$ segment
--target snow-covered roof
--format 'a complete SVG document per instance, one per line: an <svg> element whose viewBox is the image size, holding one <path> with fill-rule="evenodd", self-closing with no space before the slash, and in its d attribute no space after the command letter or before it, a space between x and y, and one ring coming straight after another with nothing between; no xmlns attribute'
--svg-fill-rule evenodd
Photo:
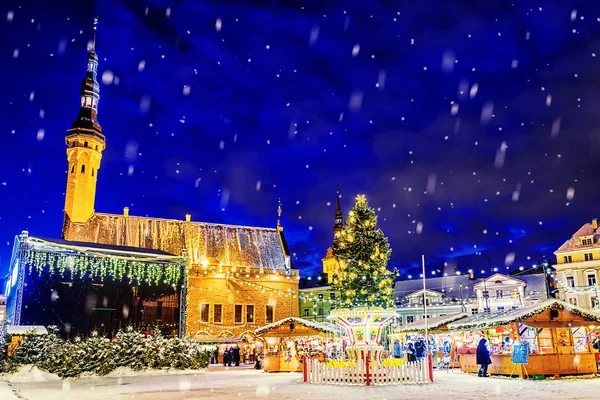
<svg viewBox="0 0 600 400"><path fill-rule="evenodd" d="M314 329L320 332L326 333L339 334L343 333L343 329L339 326L327 323L321 323L307 320L296 317L289 317L284 319L283 319L256 329L255 332L257 336L261 335L273 329L275 329L283 325L291 323L302 325L309 328Z"/></svg>
<svg viewBox="0 0 600 400"><path fill-rule="evenodd" d="M466 313L455 313L457 314L452 314L430 318L427 319L428 330L435 330L442 326L450 323L464 318L470 315ZM426 322L425 318L412 323L400 326L393 330L395 333L410 332L416 332L425 331L425 326Z"/></svg>
<svg viewBox="0 0 600 400"><path fill-rule="evenodd" d="M447 325L450 330L479 329L485 329L508 324L512 322L519 322L541 313L546 310L552 308L561 308L590 320L600 322L600 313L593 312L556 299L552 299L533 305L499 312L478 314L462 319Z"/></svg>
<svg viewBox="0 0 600 400"><path fill-rule="evenodd" d="M590 236L595 235L600 233L600 229L594 229L592 223L585 223L577 232L554 252L554 254L569 252L576 250L580 250L596 248L600 248L600 241L597 242L590 245L585 245L581 244L580 238L586 236Z"/></svg>
<svg viewBox="0 0 600 400"><path fill-rule="evenodd" d="M426 296L429 297L433 297L444 296L444 293L439 292L434 290L427 289L426 292ZM423 297L423 289L419 290L406 295L406 297L412 298L413 297Z"/></svg>
<svg viewBox="0 0 600 400"><path fill-rule="evenodd" d="M43 326L31 325L7 325L6 332L11 335L26 335L30 334L37 335L47 335L48 333L47 329Z"/></svg>

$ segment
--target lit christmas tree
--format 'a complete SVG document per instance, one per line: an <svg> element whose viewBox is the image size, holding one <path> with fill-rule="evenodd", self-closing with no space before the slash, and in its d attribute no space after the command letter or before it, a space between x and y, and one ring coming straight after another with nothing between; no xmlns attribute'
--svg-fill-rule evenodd
<svg viewBox="0 0 600 400"><path fill-rule="evenodd" d="M377 226L377 218L374 209L370 208L364 195L358 195L356 199L356 204L350 212L344 227L336 238L333 247L333 253L340 263L340 267L333 277L334 288L340 293L337 306L342 307L372 306L389 307L393 306L393 274L387 269L387 265L391 251L388 240Z"/></svg>

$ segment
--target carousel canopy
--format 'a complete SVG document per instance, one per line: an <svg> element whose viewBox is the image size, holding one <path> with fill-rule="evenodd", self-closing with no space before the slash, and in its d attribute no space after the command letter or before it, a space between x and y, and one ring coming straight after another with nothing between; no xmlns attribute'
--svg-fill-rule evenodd
<svg viewBox="0 0 600 400"><path fill-rule="evenodd" d="M464 313L456 313L458 314L453 314L429 318L427 320L428 329L429 333L438 333L449 330L447 328L448 324L465 318L471 314ZM394 333L418 333L425 332L426 319L422 319L411 323L398 326L394 329Z"/></svg>
<svg viewBox="0 0 600 400"><path fill-rule="evenodd" d="M483 313L474 315L449 324L448 325L449 330L459 330L486 329L523 321L530 325L542 326L543 325L549 326L554 324L557 326L563 325L575 327L594 324L600 322L600 313L589 311L565 302L556 299L552 299L537 304L510 310L492 313ZM549 312L547 316L542 314L551 309L560 309L579 317L577 320L573 319L553 317Z"/></svg>
<svg viewBox="0 0 600 400"><path fill-rule="evenodd" d="M325 334L342 334L343 330L339 327L335 325L327 323L320 323L295 317L288 317L257 329L255 332L257 336L307 336Z"/></svg>

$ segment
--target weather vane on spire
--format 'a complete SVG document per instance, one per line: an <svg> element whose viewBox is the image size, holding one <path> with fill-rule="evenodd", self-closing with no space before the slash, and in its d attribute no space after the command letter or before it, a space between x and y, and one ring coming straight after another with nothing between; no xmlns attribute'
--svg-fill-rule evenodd
<svg viewBox="0 0 600 400"><path fill-rule="evenodd" d="M93 26L93 40L92 51L95 51L96 39L96 34L98 22L98 17L94 17Z"/></svg>
<svg viewBox="0 0 600 400"><path fill-rule="evenodd" d="M282 204L280 199L278 199L278 205L277 212L278 216L277 225L279 227L281 227L281 222L280 220L282 212Z"/></svg>

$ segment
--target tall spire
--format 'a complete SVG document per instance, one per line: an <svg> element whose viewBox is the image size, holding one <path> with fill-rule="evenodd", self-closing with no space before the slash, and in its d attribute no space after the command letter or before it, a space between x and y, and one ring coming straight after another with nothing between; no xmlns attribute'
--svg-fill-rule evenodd
<svg viewBox="0 0 600 400"><path fill-rule="evenodd" d="M334 234L334 237L337 238L343 227L343 215L340 204L340 196L341 198L339 185L336 185L336 208L334 224L333 230Z"/></svg>
<svg viewBox="0 0 600 400"><path fill-rule="evenodd" d="M87 57L87 68L86 75L81 84L79 114L66 133L68 168L67 188L65 194L65 224L62 229L64 236L68 222L85 223L94 215L95 196L97 183L97 178L103 152L106 147L106 141L97 118L97 113L99 97L99 85L96 78L98 65L98 58L95 52L96 42L95 38L97 18L94 18L94 39Z"/></svg>
<svg viewBox="0 0 600 400"><path fill-rule="evenodd" d="M99 97L99 85L97 79L98 58L95 51L96 45L96 31L98 19L96 16L93 27L94 35L91 49L87 58L87 68L86 75L81 84L79 113L77 118L72 124L71 129L67 130L67 136L78 133L82 133L98 137L104 140L102 133L102 129L97 119Z"/></svg>
<svg viewBox="0 0 600 400"><path fill-rule="evenodd" d="M281 224L282 205L282 204L280 199L278 199L278 203L277 214L278 214L277 227L278 230L283 230L283 228Z"/></svg>

